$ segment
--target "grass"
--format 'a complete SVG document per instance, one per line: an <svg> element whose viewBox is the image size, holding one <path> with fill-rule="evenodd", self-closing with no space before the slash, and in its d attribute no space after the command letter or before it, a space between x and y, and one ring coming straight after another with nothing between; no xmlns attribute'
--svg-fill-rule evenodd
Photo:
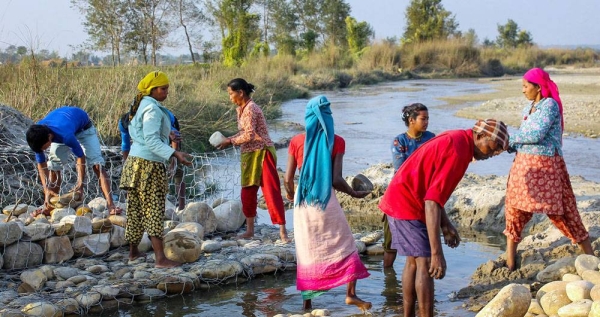
<svg viewBox="0 0 600 317"><path fill-rule="evenodd" d="M505 49L476 47L462 40L446 40L399 46L383 43L376 43L362 50L360 56L350 56L338 48L325 50L320 53L256 58L246 61L242 67L229 68L216 64L205 64L158 67L142 66L100 67L73 67L69 64L50 67L31 59L26 59L17 64L0 65L0 102L10 106L36 121L42 118L51 110L62 105L77 105L89 113L106 145L117 145L119 141L117 122L121 114L128 110L129 105L136 92L137 83L148 72L159 69L165 72L171 80L170 96L162 103L174 112L179 119L186 142L184 150L191 152L201 152L212 150L207 141L212 132L219 130L226 134L235 132L235 107L228 99L225 84L235 77L243 77L257 87L253 98L262 107L266 117L272 119L280 116L280 105L282 101L309 96L311 90L328 90L360 85L369 85L384 81L418 78L445 78L498 76L522 72L531 67L559 66L566 65L595 66L599 57L599 52L587 49L568 50L531 48Z"/></svg>

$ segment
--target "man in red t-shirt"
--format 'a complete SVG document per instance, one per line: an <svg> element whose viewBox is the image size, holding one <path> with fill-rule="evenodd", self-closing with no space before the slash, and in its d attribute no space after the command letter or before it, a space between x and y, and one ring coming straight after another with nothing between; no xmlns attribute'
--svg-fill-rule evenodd
<svg viewBox="0 0 600 317"><path fill-rule="evenodd" d="M393 178L378 207L387 215L392 235L392 248L397 249L398 254L407 256L402 278L404 316L415 316L415 301L419 301L419 316L433 316L434 288L433 278L442 279L446 272L446 264L441 245L440 232L444 235L445 244L453 248L459 245L460 237L449 219L443 207L464 175L470 162L474 160L483 160L499 154L508 148L508 132L505 123L492 119L477 121L472 129L447 131L430 140L415 151L400 168Z"/></svg>

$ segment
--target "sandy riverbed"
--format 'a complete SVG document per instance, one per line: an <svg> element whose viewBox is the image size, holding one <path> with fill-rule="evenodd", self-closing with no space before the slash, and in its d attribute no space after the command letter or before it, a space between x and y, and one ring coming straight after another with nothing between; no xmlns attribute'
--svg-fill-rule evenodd
<svg viewBox="0 0 600 317"><path fill-rule="evenodd" d="M600 134L600 68L577 69L573 68L547 68L552 80L558 85L564 109L565 125L565 134L582 134L586 136L597 138ZM520 122L520 112L527 102L521 92L521 76L507 76L507 77L478 79L478 82L490 83L496 91L483 94L473 94L447 98L442 99L448 103L448 108L459 104L472 103L475 105L457 110L456 116L474 119L483 118L495 118L503 121L510 125L517 127Z"/></svg>

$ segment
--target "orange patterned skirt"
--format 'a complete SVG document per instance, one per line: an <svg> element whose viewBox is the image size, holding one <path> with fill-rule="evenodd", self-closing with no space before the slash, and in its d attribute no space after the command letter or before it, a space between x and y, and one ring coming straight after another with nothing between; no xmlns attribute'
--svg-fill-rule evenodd
<svg viewBox="0 0 600 317"><path fill-rule="evenodd" d="M518 243L521 239L521 233L526 224L531 218L533 213L545 213L558 229L573 242L577 243L585 239L589 236L582 222L578 211L575 197L563 157L558 155L548 156L517 153L509 174L505 204L506 229L503 233Z"/></svg>

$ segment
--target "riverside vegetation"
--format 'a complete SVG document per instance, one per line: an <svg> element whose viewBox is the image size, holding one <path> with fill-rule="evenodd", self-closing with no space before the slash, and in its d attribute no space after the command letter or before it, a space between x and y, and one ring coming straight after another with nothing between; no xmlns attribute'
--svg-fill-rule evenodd
<svg viewBox="0 0 600 317"><path fill-rule="evenodd" d="M254 98L263 109L268 119L276 118L279 114L279 104L285 100L307 97L311 90L325 90L372 84L379 82L412 78L446 78L493 77L518 73L532 67L576 65L582 67L594 66L599 57L599 53L591 49L543 49L536 47L506 49L479 47L462 39L430 41L399 46L388 43L375 44L364 49L359 56L333 49L300 57L280 55L251 59L239 67L226 67L217 63L158 67L170 77L171 83L170 96L165 104L179 117L185 141L184 151L201 152L209 150L207 139L216 130L227 132L235 130L235 114L228 100L225 85L231 78L240 77L249 79L257 88ZM120 141L116 124L120 115L128 110L129 104L136 92L137 80L156 67L142 66L94 67L73 67L68 64L56 68L42 66L42 61L29 57L17 64L0 65L0 102L13 107L34 120L40 119L50 110L65 104L76 105L87 111L94 120L105 145L116 145Z"/></svg>

